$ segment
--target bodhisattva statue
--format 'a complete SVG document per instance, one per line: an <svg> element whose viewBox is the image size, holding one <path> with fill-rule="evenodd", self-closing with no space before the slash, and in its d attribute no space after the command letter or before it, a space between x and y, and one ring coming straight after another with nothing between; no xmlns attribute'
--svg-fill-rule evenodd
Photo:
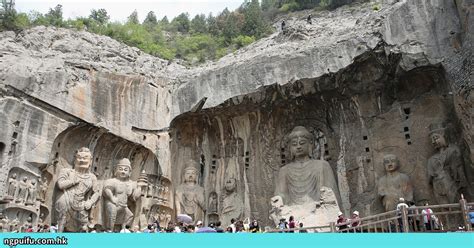
<svg viewBox="0 0 474 248"><path fill-rule="evenodd" d="M195 221L203 220L204 216L205 201L204 200L204 191L203 187L199 186L197 181L199 173L197 169L192 165L195 164L191 161L185 169L182 184L178 186L176 190L175 203L176 210L177 214L186 214L193 218L194 222Z"/></svg>
<svg viewBox="0 0 474 248"><path fill-rule="evenodd" d="M287 137L286 144L290 152L290 163L280 168L276 181L275 196L270 200L273 207L270 216L277 225L281 217L288 218L291 214L296 219L304 222L306 226L311 225L324 225L331 221L332 216L336 216L340 210L338 205L339 193L333 171L328 162L321 160L315 160L310 157L310 152L312 148L313 135L304 127L297 125Z"/></svg>
<svg viewBox="0 0 474 248"><path fill-rule="evenodd" d="M46 200L46 196L48 187L47 180L45 179L39 179L39 198L41 202L45 202Z"/></svg>
<svg viewBox="0 0 474 248"><path fill-rule="evenodd" d="M103 193L105 205L106 217L107 222L106 227L113 231L117 219L117 215L123 215L122 230L127 225L131 225L134 215L128 206L128 200L135 201L141 196L141 188L137 186L137 182L130 180L131 166L129 159L125 158L119 161L115 170L115 178L107 179L104 183Z"/></svg>
<svg viewBox="0 0 474 248"><path fill-rule="evenodd" d="M35 180L31 180L29 185L28 186L28 195L26 200L26 204L30 205L34 205L37 199L37 187L36 182Z"/></svg>
<svg viewBox="0 0 474 248"><path fill-rule="evenodd" d="M459 193L466 183L466 180L463 167L463 162L459 147L453 144L447 144L445 133L445 128L441 125L430 125L430 136L432 144L437 151L437 153L431 156L428 160L427 167L430 183L433 187L433 193L438 204L442 204L455 203L459 201L460 197Z"/></svg>
<svg viewBox="0 0 474 248"><path fill-rule="evenodd" d="M167 213L166 216L166 218L164 227L168 226L170 224L171 220L171 214Z"/></svg>
<svg viewBox="0 0 474 248"><path fill-rule="evenodd" d="M158 220L161 227L166 227L168 223L166 223L166 212L163 210L162 209L158 216Z"/></svg>
<svg viewBox="0 0 474 248"><path fill-rule="evenodd" d="M163 201L166 202L168 201L169 197L169 188L168 186L164 186L163 195Z"/></svg>
<svg viewBox="0 0 474 248"><path fill-rule="evenodd" d="M413 201L413 187L409 178L407 175L400 172L399 171L400 164L398 158L392 154L388 154L383 157L383 163L386 173L386 174L378 180L377 184L377 188L378 194L381 198L385 211L390 211L395 210L400 198L404 198L406 201L411 202Z"/></svg>
<svg viewBox="0 0 474 248"><path fill-rule="evenodd" d="M217 193L213 192L210 194L208 208L208 213L217 213L218 209L218 204Z"/></svg>
<svg viewBox="0 0 474 248"><path fill-rule="evenodd" d="M17 190L19 184L16 178L17 177L16 173L13 173L9 179L8 182L8 190L6 199L7 198L11 200L14 200L16 190Z"/></svg>
<svg viewBox="0 0 474 248"><path fill-rule="evenodd" d="M226 180L224 189L225 189L223 196L224 198L222 204L221 218L223 226L227 226L231 224L231 219L239 220L243 219L243 212L244 208L243 201L239 194L237 192L237 183L236 179L232 177Z"/></svg>
<svg viewBox="0 0 474 248"><path fill-rule="evenodd" d="M95 175L89 171L91 163L92 157L90 150L88 148L82 147L76 153L74 163L74 169L65 168L60 171L57 182L57 186L59 189L59 195L55 204L55 209L58 214L58 231L63 232L65 228L69 231L77 232L84 228L86 228L89 221L90 210L96 203L100 197L100 193L97 184L97 179Z"/></svg>
<svg viewBox="0 0 474 248"><path fill-rule="evenodd" d="M28 187L29 189L28 183L28 179L27 177L23 177L23 178L18 184L16 196L14 197L16 202L20 204L24 204L27 198L28 194Z"/></svg>

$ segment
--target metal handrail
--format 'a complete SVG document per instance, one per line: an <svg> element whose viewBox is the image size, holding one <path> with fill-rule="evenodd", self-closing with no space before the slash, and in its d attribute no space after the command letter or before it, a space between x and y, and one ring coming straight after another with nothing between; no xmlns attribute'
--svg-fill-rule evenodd
<svg viewBox="0 0 474 248"><path fill-rule="evenodd" d="M379 230L386 230L383 224L391 225L395 225L395 231L409 232L409 226L413 225L413 221L409 223L409 219L419 221L418 217L429 216L419 212L428 208L432 210L439 209L443 211L432 213L437 216L447 217L448 215L459 214L463 217L464 224L467 231L472 231L471 224L468 219L469 207L474 206L474 202L469 203L464 199L462 197L459 203L446 204L422 206L417 206L408 208L404 207L399 211L398 210L394 210L353 220L350 220L343 223L335 224L335 222L331 222L330 225L287 229L273 229L268 232L283 232L305 230L330 229L330 232L343 232L366 231L370 232L370 228L376 232ZM339 227L343 225L350 225L342 230L336 230L336 227ZM415 226L413 231L426 230L425 228L419 228L419 226ZM360 224L356 226L349 226L356 221ZM388 226L390 232L392 231L391 226ZM402 226L404 230L399 230Z"/></svg>

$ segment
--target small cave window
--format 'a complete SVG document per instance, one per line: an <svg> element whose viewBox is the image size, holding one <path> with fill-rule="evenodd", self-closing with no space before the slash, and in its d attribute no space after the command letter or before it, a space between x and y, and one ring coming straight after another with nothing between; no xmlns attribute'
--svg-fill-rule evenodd
<svg viewBox="0 0 474 248"><path fill-rule="evenodd" d="M363 136L363 140L368 140L368 136Z"/></svg>
<svg viewBox="0 0 474 248"><path fill-rule="evenodd" d="M18 133L17 132L13 132L12 138L16 139L18 137Z"/></svg>
<svg viewBox="0 0 474 248"><path fill-rule="evenodd" d="M370 151L369 147L366 147L365 150L366 152L370 152Z"/></svg>
<svg viewBox="0 0 474 248"><path fill-rule="evenodd" d="M3 154L5 150L5 146L6 147L4 143L0 142L0 162L3 161ZM0 166L1 168L1 163Z"/></svg>
<svg viewBox="0 0 474 248"><path fill-rule="evenodd" d="M405 138L408 139L410 139L410 134L405 134Z"/></svg>
<svg viewBox="0 0 474 248"><path fill-rule="evenodd" d="M409 128L408 127L404 127L404 132L408 132L409 130Z"/></svg>
<svg viewBox="0 0 474 248"><path fill-rule="evenodd" d="M406 115L410 115L411 111L412 110L408 107L406 108L403 109L403 110Z"/></svg>

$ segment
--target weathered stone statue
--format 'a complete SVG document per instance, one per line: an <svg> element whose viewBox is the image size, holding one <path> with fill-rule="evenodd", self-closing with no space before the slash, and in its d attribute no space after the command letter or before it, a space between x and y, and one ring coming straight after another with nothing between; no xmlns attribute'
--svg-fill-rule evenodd
<svg viewBox="0 0 474 248"><path fill-rule="evenodd" d="M378 194L381 198L385 211L390 211L395 210L400 198L404 198L406 201L411 202L413 201L413 187L409 178L407 175L400 172L399 171L400 164L398 158L392 154L388 154L383 157L383 163L386 173L386 174L378 180L377 185L377 190Z"/></svg>
<svg viewBox="0 0 474 248"><path fill-rule="evenodd" d="M210 194L209 201L208 212L211 213L217 213L218 208L217 193L213 192Z"/></svg>
<svg viewBox="0 0 474 248"><path fill-rule="evenodd" d="M186 214L192 217L195 221L199 220L203 220L204 216L204 191L203 187L199 186L197 181L199 172L193 165L193 161L192 160L184 170L183 183L176 188L175 205L177 214Z"/></svg>
<svg viewBox="0 0 474 248"><path fill-rule="evenodd" d="M146 197L150 198L154 196L153 195L154 185L151 183L149 183L147 189Z"/></svg>
<svg viewBox="0 0 474 248"><path fill-rule="evenodd" d="M46 201L46 197L48 186L46 179L42 180L43 179L39 179L39 198L41 202L45 202Z"/></svg>
<svg viewBox="0 0 474 248"><path fill-rule="evenodd" d="M37 199L37 187L36 182L35 180L31 180L29 185L28 186L28 192L26 202L26 204L31 205L35 204L35 203Z"/></svg>
<svg viewBox="0 0 474 248"><path fill-rule="evenodd" d="M13 173L9 179L8 182L8 190L6 199L13 200L15 196L15 193L18 187L19 182L17 181L16 177L17 177L16 173Z"/></svg>
<svg viewBox="0 0 474 248"><path fill-rule="evenodd" d="M448 144L445 135L445 127L436 123L435 125L430 125L430 134L431 142L437 151L438 152L428 159L427 168L430 181L433 187L433 193L438 204L454 203L459 201L460 197L459 193L461 189L467 181L466 180L463 167L463 162L459 147L453 144Z"/></svg>
<svg viewBox="0 0 474 248"><path fill-rule="evenodd" d="M20 204L24 204L28 195L28 189L29 187L28 182L28 178L25 176L18 184L16 196L14 197L16 202Z"/></svg>
<svg viewBox="0 0 474 248"><path fill-rule="evenodd" d="M155 194L155 198L157 198L162 201L163 199L163 195L164 187L161 183L157 186Z"/></svg>
<svg viewBox="0 0 474 248"><path fill-rule="evenodd" d="M160 193L162 189L162 185L154 185L154 188L152 197L157 199L161 197L159 197L160 195Z"/></svg>
<svg viewBox="0 0 474 248"><path fill-rule="evenodd" d="M325 218L328 216L336 216L339 211L338 200L340 198L336 181L332 170L328 162L320 160L315 160L310 157L310 152L312 149L312 141L313 137L307 129L297 125L288 136L285 142L289 149L290 153L290 162L281 168L278 174L276 181L275 196L271 198L273 207L271 215L275 221L282 217L288 218L291 214L296 219L302 221L307 225L324 225L331 220ZM312 215L312 219L307 218Z"/></svg>
<svg viewBox="0 0 474 248"><path fill-rule="evenodd" d="M161 227L166 227L168 223L166 223L166 212L163 210L162 209L158 216L158 220Z"/></svg>
<svg viewBox="0 0 474 248"><path fill-rule="evenodd" d="M149 221L149 213L150 209L147 207L143 207L141 213L140 212L139 223L140 229L142 230L147 227L148 224L150 224Z"/></svg>
<svg viewBox="0 0 474 248"><path fill-rule="evenodd" d="M231 224L231 219L240 220L243 216L243 211L244 207L242 199L237 192L237 186L235 178L231 177L232 178L227 179L225 183L224 189L225 189L223 198L221 215L222 225L227 226Z"/></svg>
<svg viewBox="0 0 474 248"><path fill-rule="evenodd" d="M169 188L168 186L164 186L163 192L163 196L161 197L163 197L163 201L166 202L168 201L169 197Z"/></svg>
<svg viewBox="0 0 474 248"><path fill-rule="evenodd" d="M104 182L103 193L104 198L106 215L105 219L107 220L106 226L112 230L113 230L117 219L117 215L123 215L122 230L125 225L131 225L134 215L128 206L128 200L135 201L141 196L141 188L137 186L137 182L130 180L131 168L131 162L126 158L120 160L116 166L115 173L115 177L107 180Z"/></svg>
<svg viewBox="0 0 474 248"><path fill-rule="evenodd" d="M99 190L97 186L97 180L95 175L89 171L91 163L92 155L88 148L82 147L76 153L74 163L74 169L65 168L60 171L57 182L57 186L59 189L59 195L54 206L58 214L58 231L63 232L65 228L69 231L78 231L87 226L89 219L89 211L95 204L98 200L100 196Z"/></svg>
<svg viewBox="0 0 474 248"><path fill-rule="evenodd" d="M45 220L44 216L45 218L44 213L41 213L39 217L38 222L40 224L44 224L44 218Z"/></svg>
<svg viewBox="0 0 474 248"><path fill-rule="evenodd" d="M4 215L1 217L3 217L0 221L1 225L2 224L4 232L10 232L11 230L10 221L8 217L9 216Z"/></svg>

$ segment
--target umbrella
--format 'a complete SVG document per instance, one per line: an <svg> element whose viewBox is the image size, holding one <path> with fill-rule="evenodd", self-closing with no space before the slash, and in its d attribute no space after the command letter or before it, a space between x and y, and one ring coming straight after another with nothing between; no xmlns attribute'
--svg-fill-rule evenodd
<svg viewBox="0 0 474 248"><path fill-rule="evenodd" d="M178 222L180 222L184 223L189 224L193 222L192 218L188 215L184 214L178 214L177 217Z"/></svg>
<svg viewBox="0 0 474 248"><path fill-rule="evenodd" d="M216 230L212 229L214 228L206 227L201 227L203 228L199 228L197 231L197 233L216 233Z"/></svg>

